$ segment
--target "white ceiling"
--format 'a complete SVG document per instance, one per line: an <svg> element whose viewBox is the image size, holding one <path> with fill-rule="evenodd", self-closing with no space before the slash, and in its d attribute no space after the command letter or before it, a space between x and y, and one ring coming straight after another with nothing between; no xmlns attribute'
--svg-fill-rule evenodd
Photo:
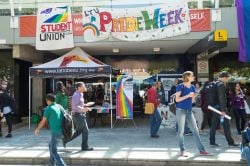
<svg viewBox="0 0 250 166"><path fill-rule="evenodd" d="M194 39L193 40L189 39L185 40L169 40L156 41L134 42L112 41L97 42L93 43L76 43L75 46L78 46L91 55L141 55L162 54L184 54L189 48L199 41ZM227 47L224 48L219 51L221 52L237 52L238 50L238 39L230 39L229 38ZM51 51L57 55L61 55L67 52L72 49L62 49L64 50L59 50ZM121 51L118 53L113 53L112 50L113 48L117 48ZM160 48L160 52L153 52L153 48L156 48L154 47Z"/></svg>

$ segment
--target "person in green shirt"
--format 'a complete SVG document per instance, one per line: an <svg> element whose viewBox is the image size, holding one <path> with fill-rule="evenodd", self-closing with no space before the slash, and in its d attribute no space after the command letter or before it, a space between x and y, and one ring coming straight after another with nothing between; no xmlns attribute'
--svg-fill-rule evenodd
<svg viewBox="0 0 250 166"><path fill-rule="evenodd" d="M51 139L49 145L50 156L49 165L55 165L66 166L65 162L63 160L57 151L57 145L59 141L62 137L62 125L63 115L61 111L62 107L59 105L55 103L55 96L52 94L47 94L46 99L47 105L48 105L45 110L44 113L43 117L37 128L34 130L35 135L38 135L40 131L41 128L45 126L46 123L50 124L49 125L49 129L51 133Z"/></svg>
<svg viewBox="0 0 250 166"><path fill-rule="evenodd" d="M56 100L55 100L57 104L59 104L66 110L68 110L68 96L66 92L66 89L62 81L58 81L56 84L57 89L56 96Z"/></svg>

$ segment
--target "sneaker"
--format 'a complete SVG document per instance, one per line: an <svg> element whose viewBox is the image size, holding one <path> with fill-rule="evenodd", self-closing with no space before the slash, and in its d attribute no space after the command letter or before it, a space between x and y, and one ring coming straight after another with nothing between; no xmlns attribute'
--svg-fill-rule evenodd
<svg viewBox="0 0 250 166"><path fill-rule="evenodd" d="M210 146L216 147L221 146L219 144L215 143L210 143Z"/></svg>
<svg viewBox="0 0 250 166"><path fill-rule="evenodd" d="M188 132L183 134L186 136L191 136L192 134L192 132Z"/></svg>
<svg viewBox="0 0 250 166"><path fill-rule="evenodd" d="M151 138L159 138L159 135L151 135Z"/></svg>
<svg viewBox="0 0 250 166"><path fill-rule="evenodd" d="M206 151L202 151L201 150L200 155L205 156L214 156L212 154Z"/></svg>
<svg viewBox="0 0 250 166"><path fill-rule="evenodd" d="M181 151L180 154L180 156L184 157L188 157L188 153L185 151Z"/></svg>
<svg viewBox="0 0 250 166"><path fill-rule="evenodd" d="M228 147L237 147L241 145L237 143L233 143L228 145L230 146Z"/></svg>
<svg viewBox="0 0 250 166"><path fill-rule="evenodd" d="M86 148L82 148L81 151L93 151L95 149L93 148L88 147Z"/></svg>
<svg viewBox="0 0 250 166"><path fill-rule="evenodd" d="M6 135L5 138L11 138L12 137L12 133L11 135L10 133Z"/></svg>

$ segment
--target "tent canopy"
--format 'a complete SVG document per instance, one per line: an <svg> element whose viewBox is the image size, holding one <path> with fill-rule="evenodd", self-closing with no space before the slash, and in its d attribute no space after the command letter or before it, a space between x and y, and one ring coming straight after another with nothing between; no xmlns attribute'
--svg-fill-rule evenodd
<svg viewBox="0 0 250 166"><path fill-rule="evenodd" d="M40 77L44 78L49 77L57 78L64 77L64 78L69 77L108 77L112 73L111 66L107 65L93 57L88 54L78 47L77 47L72 50L64 55L56 59L46 63L36 66L30 68L30 77Z"/></svg>

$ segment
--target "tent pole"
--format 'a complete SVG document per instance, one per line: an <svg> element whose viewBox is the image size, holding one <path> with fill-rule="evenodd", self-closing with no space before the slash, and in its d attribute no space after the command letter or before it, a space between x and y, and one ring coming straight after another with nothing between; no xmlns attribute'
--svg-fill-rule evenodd
<svg viewBox="0 0 250 166"><path fill-rule="evenodd" d="M29 131L31 128L31 78L29 75Z"/></svg>
<svg viewBox="0 0 250 166"><path fill-rule="evenodd" d="M113 110L112 105L112 88L111 90L112 86L112 82L111 75L110 73L110 102L111 116L111 130L113 128L112 121Z"/></svg>
<svg viewBox="0 0 250 166"><path fill-rule="evenodd" d="M53 89L52 87L53 93L55 93L54 82L55 82L54 77L52 81L53 83Z"/></svg>

